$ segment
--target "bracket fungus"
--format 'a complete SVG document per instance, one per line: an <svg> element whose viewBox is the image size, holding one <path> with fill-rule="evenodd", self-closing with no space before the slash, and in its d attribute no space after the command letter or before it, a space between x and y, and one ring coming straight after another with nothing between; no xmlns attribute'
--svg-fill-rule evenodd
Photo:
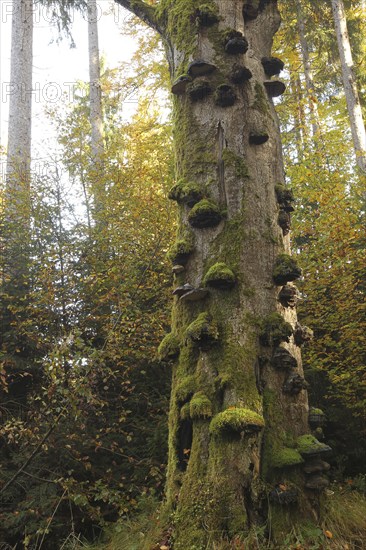
<svg viewBox="0 0 366 550"><path fill-rule="evenodd" d="M293 194L293 190L288 188L284 185L280 183L275 185L275 191L278 202L282 210L287 211L285 212L290 212L294 211L293 203L295 199Z"/></svg>
<svg viewBox="0 0 366 550"><path fill-rule="evenodd" d="M290 256L286 254L281 254L276 259L274 268L273 277L274 282L278 285L282 285L295 280L301 277L302 271L298 266L296 261Z"/></svg>
<svg viewBox="0 0 366 550"><path fill-rule="evenodd" d="M237 97L234 90L231 86L226 84L221 84L223 85L218 86L214 94L214 100L216 105L222 107L229 107L233 105L236 101Z"/></svg>
<svg viewBox="0 0 366 550"><path fill-rule="evenodd" d="M222 412L218 413L212 420L210 424L210 432L212 436L217 436L225 434L229 435L240 434L241 432L248 433L255 433L261 431L264 426L264 418L259 414L249 409L238 407L231 407Z"/></svg>
<svg viewBox="0 0 366 550"><path fill-rule="evenodd" d="M203 228L216 227L220 223L222 219L222 215L219 208L212 200L204 199L194 205L188 216L188 220L191 226L195 228Z"/></svg>
<svg viewBox="0 0 366 550"><path fill-rule="evenodd" d="M173 295L178 297L179 298L185 294L193 290L194 288L193 286L188 283L184 283L186 284L179 286L174 289L172 293Z"/></svg>
<svg viewBox="0 0 366 550"><path fill-rule="evenodd" d="M281 370L285 370L289 371L297 368L298 364L296 358L286 349L282 347L277 347L273 355L271 365L276 369Z"/></svg>
<svg viewBox="0 0 366 550"><path fill-rule="evenodd" d="M199 314L195 321L194 321L187 327L185 335L186 335L186 339L197 345L201 351L208 351L214 345L218 342L219 337L219 333L217 324L213 321L211 316L208 313L204 312Z"/></svg>
<svg viewBox="0 0 366 550"><path fill-rule="evenodd" d="M329 480L325 477L321 475L317 474L318 475L313 475L308 478L305 482L305 488L312 490L319 491L321 491L329 486Z"/></svg>
<svg viewBox="0 0 366 550"><path fill-rule="evenodd" d="M272 452L271 459L271 466L279 469L286 468L304 463L304 460L300 454L296 449L284 447L276 451Z"/></svg>
<svg viewBox="0 0 366 550"><path fill-rule="evenodd" d="M267 316L262 320L261 324L260 341L262 345L267 346L278 346L282 342L288 342L290 337L293 332L292 326L287 322L284 319L279 313L274 313Z"/></svg>
<svg viewBox="0 0 366 550"><path fill-rule="evenodd" d="M229 30L224 33L224 40L225 52L231 55L244 54L247 52L249 45L247 40L241 32L233 30Z"/></svg>
<svg viewBox="0 0 366 550"><path fill-rule="evenodd" d="M185 267L183 265L177 264L172 266L172 272L174 275L178 275L185 271Z"/></svg>
<svg viewBox="0 0 366 550"><path fill-rule="evenodd" d="M313 428L322 427L327 423L327 419L325 414L321 409L317 408L311 407L309 411L308 422L309 420L309 425Z"/></svg>
<svg viewBox="0 0 366 550"><path fill-rule="evenodd" d="M269 96L273 98L274 97L278 97L284 93L286 89L286 85L281 81L277 80L268 80L263 83L266 89Z"/></svg>
<svg viewBox="0 0 366 550"><path fill-rule="evenodd" d="M280 59L276 57L263 57L261 60L264 70L267 76L271 77L272 76L277 75L283 70L284 66L284 62Z"/></svg>
<svg viewBox="0 0 366 550"><path fill-rule="evenodd" d="M188 94L191 100L194 102L204 99L212 93L212 88L209 82L206 80L199 79L191 83L187 89Z"/></svg>
<svg viewBox="0 0 366 550"><path fill-rule="evenodd" d="M286 286L283 286L278 296L279 301L283 307L289 307L294 308L296 305L298 297L298 292L295 286L288 285L284 285Z"/></svg>
<svg viewBox="0 0 366 550"><path fill-rule="evenodd" d="M199 24L204 27L209 27L215 25L219 21L219 17L217 12L217 8L207 4L201 6L197 9L196 14L196 18Z"/></svg>
<svg viewBox="0 0 366 550"><path fill-rule="evenodd" d="M194 394L190 402L190 416L192 420L197 419L204 419L212 417L212 404L208 397L201 391Z"/></svg>
<svg viewBox="0 0 366 550"><path fill-rule="evenodd" d="M225 290L230 289L234 287L236 282L236 278L234 274L230 268L223 262L220 262L213 265L207 272L204 278L203 283L211 287L221 290Z"/></svg>
<svg viewBox="0 0 366 550"><path fill-rule="evenodd" d="M267 142L269 138L269 136L267 132L263 131L256 132L252 131L249 135L249 143L252 145L261 145Z"/></svg>
<svg viewBox="0 0 366 550"><path fill-rule="evenodd" d="M188 84L192 82L192 78L188 74L184 74L184 75L179 76L174 82L171 89L171 92L176 95L182 95L186 92L187 86Z"/></svg>
<svg viewBox="0 0 366 550"><path fill-rule="evenodd" d="M313 435L309 434L304 434L306 435L300 436L297 440L297 448L300 454L305 458L311 458L320 455L328 454L332 451L331 447L317 440Z"/></svg>
<svg viewBox="0 0 366 550"><path fill-rule="evenodd" d="M191 302L199 301L205 299L209 293L209 290L206 288L192 288L192 289L185 293L180 297L180 301Z"/></svg>
<svg viewBox="0 0 366 550"><path fill-rule="evenodd" d="M201 76L209 75L210 74L216 70L216 66L204 60L199 59L191 62L188 67L188 74L193 78Z"/></svg>
<svg viewBox="0 0 366 550"><path fill-rule="evenodd" d="M301 391L309 389L309 383L302 377L298 374L294 373L291 373L286 380L283 386L283 392L292 395L298 395Z"/></svg>
<svg viewBox="0 0 366 550"><path fill-rule="evenodd" d="M192 207L203 198L203 193L201 188L198 184L191 182L187 182L184 180L179 180L170 190L168 194L168 198L175 201L179 204L185 204L189 207Z"/></svg>
<svg viewBox="0 0 366 550"><path fill-rule="evenodd" d="M281 228L284 236L286 236L289 232L291 228L291 218L290 213L286 211L281 209L278 216L278 224Z"/></svg>
<svg viewBox="0 0 366 550"><path fill-rule="evenodd" d="M175 359L179 356L180 350L179 340L177 336L172 333L168 333L163 339L158 348L158 356L161 361L169 361Z"/></svg>
<svg viewBox="0 0 366 550"><path fill-rule="evenodd" d="M243 10L243 14L244 20L252 20L256 19L259 13L259 0L248 0L244 3Z"/></svg>
<svg viewBox="0 0 366 550"><path fill-rule="evenodd" d="M168 253L168 257L173 264L179 264L184 266L187 262L191 253L192 253L194 249L193 239L190 235L186 238L182 238L178 239L170 249Z"/></svg>
<svg viewBox="0 0 366 550"><path fill-rule="evenodd" d="M236 64L234 64L230 73L229 78L232 83L237 84L241 84L251 79L253 75L252 74L252 73L249 69L242 65Z"/></svg>
<svg viewBox="0 0 366 550"><path fill-rule="evenodd" d="M318 458L315 458L310 460L306 462L303 468L304 473L309 474L319 473L322 472L330 470L330 464Z"/></svg>
<svg viewBox="0 0 366 550"><path fill-rule="evenodd" d="M312 340L314 336L314 332L309 327L300 325L298 322L295 327L294 336L294 338L296 345L300 346L303 344Z"/></svg>
<svg viewBox="0 0 366 550"><path fill-rule="evenodd" d="M280 483L276 485L275 489L270 492L269 496L270 502L282 505L286 505L295 504L298 500L298 492L296 488L289 487L284 483Z"/></svg>

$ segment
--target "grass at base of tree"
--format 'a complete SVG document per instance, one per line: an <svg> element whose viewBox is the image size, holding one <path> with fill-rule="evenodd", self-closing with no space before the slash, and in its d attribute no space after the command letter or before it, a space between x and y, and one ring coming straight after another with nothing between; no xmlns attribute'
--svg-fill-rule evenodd
<svg viewBox="0 0 366 550"><path fill-rule="evenodd" d="M207 547L198 550L312 550L361 550L366 549L366 496L348 486L340 485L333 485L322 498L321 510L322 518L318 524L306 525L301 529L290 529L288 535L282 542L275 543L266 539L265 534L268 529L264 527L251 531L245 539L239 537L234 541L228 542L224 540L219 544L208 543ZM145 498L140 505L140 514L134 518L117 523L109 533L105 533L105 538L92 545L84 544L66 550L144 550L159 549L158 543L161 536L161 524L157 518L158 514L159 504L154 498Z"/></svg>

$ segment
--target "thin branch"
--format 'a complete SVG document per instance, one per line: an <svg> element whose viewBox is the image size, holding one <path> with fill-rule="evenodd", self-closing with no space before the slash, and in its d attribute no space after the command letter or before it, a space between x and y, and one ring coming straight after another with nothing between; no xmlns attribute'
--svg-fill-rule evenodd
<svg viewBox="0 0 366 550"><path fill-rule="evenodd" d="M147 4L142 0L115 0L115 2L135 15L142 21L156 31L161 35L164 35L163 29L158 22L156 15L156 9L152 6Z"/></svg>
<svg viewBox="0 0 366 550"><path fill-rule="evenodd" d="M26 468L41 449L43 445L51 434L58 424L60 420L66 409L65 407L57 417L54 423L50 427L42 439L28 458L18 470L12 477L0 490L0 494L6 491L6 489L14 483L19 476L23 473Z"/></svg>

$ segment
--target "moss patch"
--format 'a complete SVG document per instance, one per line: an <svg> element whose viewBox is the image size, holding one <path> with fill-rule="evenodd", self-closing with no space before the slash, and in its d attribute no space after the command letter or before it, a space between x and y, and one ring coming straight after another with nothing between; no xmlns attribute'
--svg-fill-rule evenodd
<svg viewBox="0 0 366 550"><path fill-rule="evenodd" d="M282 342L288 342L290 337L293 332L292 326L284 320L284 318L278 313L272 313L264 318L261 322L261 327L260 340L262 345L267 346L278 346Z"/></svg>
<svg viewBox="0 0 366 550"><path fill-rule="evenodd" d="M168 198L182 204L187 204L188 206L192 206L203 198L204 194L199 184L191 182L187 182L184 180L179 180L171 189L168 195Z"/></svg>
<svg viewBox="0 0 366 550"><path fill-rule="evenodd" d="M158 348L158 356L161 361L168 361L176 358L179 356L180 346L179 340L177 336L172 333L168 333L164 338L160 344Z"/></svg>
<svg viewBox="0 0 366 550"><path fill-rule="evenodd" d="M302 272L298 266L296 260L290 256L286 254L282 254L277 257L274 268L273 277L274 282L278 285L286 284L288 282L293 281L297 279L301 276Z"/></svg>
<svg viewBox="0 0 366 550"><path fill-rule="evenodd" d="M235 285L236 279L235 275L229 267L223 262L220 262L215 264L209 269L204 278L203 283L206 287L206 285L216 288L223 289L231 288Z"/></svg>
<svg viewBox="0 0 366 550"><path fill-rule="evenodd" d="M323 443L318 441L313 435L309 434L304 434L306 435L300 436L297 440L297 448L300 454L306 457L321 454L327 453L331 451L331 448L327 445Z"/></svg>
<svg viewBox="0 0 366 550"><path fill-rule="evenodd" d="M249 177L248 167L245 161L241 156L237 155L232 151L227 148L225 148L222 153L222 159L226 166L234 168L235 177L239 179L243 179Z"/></svg>
<svg viewBox="0 0 366 550"><path fill-rule="evenodd" d="M190 402L190 415L191 419L195 419L210 418L212 415L212 404L208 397L202 392L196 392L193 396Z"/></svg>
<svg viewBox="0 0 366 550"><path fill-rule="evenodd" d="M197 383L195 375L189 375L181 379L176 388L175 392L176 402L183 404L188 401L189 401L195 392L197 387Z"/></svg>
<svg viewBox="0 0 366 550"><path fill-rule="evenodd" d="M253 432L260 431L264 426L264 420L262 416L252 410L236 407L234 407L217 414L212 420L210 424L210 433L214 436L219 436L223 434L238 433L243 431L251 433Z"/></svg>
<svg viewBox="0 0 366 550"><path fill-rule="evenodd" d="M189 255L193 252L194 248L194 239L192 235L187 234L182 238L178 238L171 248L168 253L168 258L172 263L177 264L183 264L183 265L187 262Z"/></svg>
<svg viewBox="0 0 366 550"><path fill-rule="evenodd" d="M208 351L213 344L217 343L219 337L219 333L217 324L213 321L211 317L207 312L203 312L198 316L196 320L189 325L186 330L186 339L197 345L204 351Z"/></svg>
<svg viewBox="0 0 366 550"><path fill-rule="evenodd" d="M203 199L195 205L189 213L188 220L191 225L196 228L203 228L214 227L218 225L222 219L222 214L221 214L219 206L212 201L207 199Z"/></svg>
<svg viewBox="0 0 366 550"><path fill-rule="evenodd" d="M255 96L254 101L252 105L252 108L268 116L269 112L269 104L267 96L264 89L259 82L256 82L254 86L254 92Z"/></svg>
<svg viewBox="0 0 366 550"><path fill-rule="evenodd" d="M285 468L297 465L303 463L304 461L300 453L296 449L290 448L283 448L273 452L271 456L271 466L275 468Z"/></svg>

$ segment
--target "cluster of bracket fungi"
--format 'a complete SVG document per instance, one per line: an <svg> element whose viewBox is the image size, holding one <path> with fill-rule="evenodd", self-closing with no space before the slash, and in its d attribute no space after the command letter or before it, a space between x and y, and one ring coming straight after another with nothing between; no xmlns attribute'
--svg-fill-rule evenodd
<svg viewBox="0 0 366 550"><path fill-rule="evenodd" d="M184 100L188 99L195 103L212 96L215 105L224 108L232 107L237 99L236 87L248 82L253 76L250 70L242 64L239 57L247 52L249 44L241 32L230 30L223 33L223 49L226 54L235 58L225 82L217 85L217 80L213 77L217 71L216 65L202 59L195 59L188 65L186 73L179 76L172 85L172 93ZM296 396L308 388L308 384L297 370L298 366L297 360L283 344L291 337L297 346L301 346L313 338L312 330L297 323L295 328L285 322L282 316L277 313L281 327L262 333L261 344L272 348L271 366L286 376L281 390L289 397ZM323 439L322 429L325 421L325 415L317 409L309 412L309 424L314 433L298 437L296 448L288 450L294 461L285 465L303 464L306 488L313 491L320 491L328 485L328 480L323 474L330 468L323 458L332 449L318 439ZM194 183L179 180L169 193L171 199L189 208L188 222L194 230L217 227L223 218L220 208ZM227 291L236 285L236 277L229 267L222 263L217 263L208 270L202 282L202 286L195 287L188 283L175 287L173 294L180 302L194 302L206 299L212 290ZM281 287L277 298L282 309L295 308L299 294L293 282L301 276L301 271L291 256L283 254L277 258L273 275L274 284ZM219 341L218 326L207 312L201 314L186 328L185 337L204 353ZM226 419L225 412L217 414L211 423L213 427L211 434L224 429L232 430L255 425L255 431L263 428L260 418L248 419L251 413L245 409L237 409ZM269 97L277 97L284 93L286 87L283 82L275 78L284 68L283 62L276 57L263 57L261 61L265 76L263 85ZM275 186L276 197L279 209L278 222L284 237L289 233L294 200L293 191L281 183ZM198 417L211 417L210 402L206 396L198 392L193 406L189 403L193 398L193 389L181 403L181 417L190 429L187 418ZM299 500L297 489L285 483L278 483L270 494L270 501L287 506ZM182 240L181 245L171 257L173 264L172 272L177 276L183 273L193 248ZM243 13L245 21L255 19L260 12L260 2L249 1L244 4ZM215 13L197 10L197 18L201 26L213 26L220 20ZM268 132L254 129L249 133L249 145L262 146L269 138ZM166 355L168 360L179 356L179 343L166 342ZM171 334L166 339L174 339Z"/></svg>

